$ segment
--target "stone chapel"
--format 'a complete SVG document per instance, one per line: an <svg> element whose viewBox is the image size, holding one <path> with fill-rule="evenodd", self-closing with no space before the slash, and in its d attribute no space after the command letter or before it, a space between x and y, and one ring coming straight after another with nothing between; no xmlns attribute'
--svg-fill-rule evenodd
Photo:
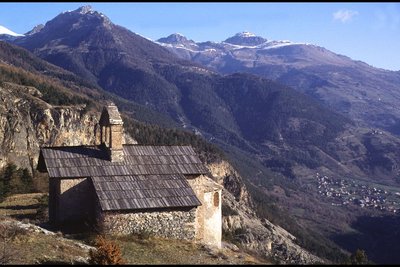
<svg viewBox="0 0 400 267"><path fill-rule="evenodd" d="M166 146L132 145L124 144L123 131L123 121L116 105L110 102L103 109L99 120L100 132L99 144L93 145L50 147L42 147L39 155L38 170L49 173L49 217L51 223L58 224L80 221L91 222L102 226L105 231L115 234L126 234L147 232L157 236L168 238L190 240L218 247L221 246L222 227L221 216L221 198L222 186L212 180L208 171L191 146Z"/></svg>

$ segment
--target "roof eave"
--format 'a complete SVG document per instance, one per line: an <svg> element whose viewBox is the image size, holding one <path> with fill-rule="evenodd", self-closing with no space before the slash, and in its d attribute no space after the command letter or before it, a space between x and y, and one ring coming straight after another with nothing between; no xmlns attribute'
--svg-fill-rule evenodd
<svg viewBox="0 0 400 267"><path fill-rule="evenodd" d="M202 205L201 203L197 205L185 206L177 206L159 207L144 208L136 209L104 209L101 205L102 212L133 212L150 211L155 211L159 210L159 211L171 209L188 208L194 208L199 206L203 206Z"/></svg>

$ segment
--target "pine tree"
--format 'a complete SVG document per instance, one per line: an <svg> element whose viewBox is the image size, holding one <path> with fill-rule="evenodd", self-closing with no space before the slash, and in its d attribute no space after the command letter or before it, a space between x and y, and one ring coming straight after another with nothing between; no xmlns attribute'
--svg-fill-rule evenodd
<svg viewBox="0 0 400 267"><path fill-rule="evenodd" d="M361 265L370 264L370 262L368 259L367 255L365 251L360 249L357 249L350 257L350 264L355 265Z"/></svg>

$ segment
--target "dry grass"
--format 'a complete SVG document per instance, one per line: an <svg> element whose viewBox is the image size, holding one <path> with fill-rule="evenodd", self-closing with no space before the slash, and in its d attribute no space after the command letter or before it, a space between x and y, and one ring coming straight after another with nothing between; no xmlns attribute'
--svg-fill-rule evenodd
<svg viewBox="0 0 400 267"><path fill-rule="evenodd" d="M128 264L177 264L181 265L204 264L268 264L268 262L244 252L235 252L227 248L217 249L210 249L200 244L196 244L191 242L165 239L152 237L146 240L142 240L134 237L115 237L115 241L120 245L122 252L124 258Z"/></svg>
<svg viewBox="0 0 400 267"><path fill-rule="evenodd" d="M196 264L267 264L270 263L242 251L235 252L227 248L212 250L202 245L184 241L172 240L152 237L145 239L134 236L116 237L108 237L113 240L120 246L123 258L127 264L183 264L187 265ZM89 251L78 246L73 241L63 238L58 235L46 235L42 233L32 232L25 232L16 236L9 244L11 250L16 252L11 262L13 264L69 264L84 263L89 256ZM11 220L9 216L17 219L35 217L40 202L39 199L46 194L37 193L33 194L21 194L8 197L4 202L0 203L0 217L7 220Z"/></svg>
<svg viewBox="0 0 400 267"><path fill-rule="evenodd" d="M7 259L6 264L47 264L61 263L68 264L85 263L89 253L88 248L75 241L64 238L60 234L56 234L33 227L29 224L24 223L20 224L19 221L6 216L0 216L0 230L2 234L0 236L0 244L6 244L5 249L0 251L0 258L6 256Z"/></svg>
<svg viewBox="0 0 400 267"><path fill-rule="evenodd" d="M63 263L67 264L74 263L83 263L84 259L88 257L88 252L78 246L73 242L69 240L58 237L54 235L47 235L40 233L34 233L30 232L23 235L18 235L9 245L13 251L17 251L18 257L14 257L10 263L13 264L28 264L51 263Z"/></svg>
<svg viewBox="0 0 400 267"><path fill-rule="evenodd" d="M36 215L38 209L40 204L39 200L43 196L47 194L41 193L32 193L30 194L17 194L7 197L4 201L0 203L0 215L16 217L20 218L24 216L28 218Z"/></svg>
<svg viewBox="0 0 400 267"><path fill-rule="evenodd" d="M122 257L127 264L167 264L182 265L205 264L270 264L244 252L234 252L228 249L211 250L198 244L182 241L153 238L146 240L141 240L133 238L115 238L115 242L120 246L122 253ZM11 250L16 252L10 263L11 264L84 264L89 256L89 251L80 247L70 240L54 235L46 235L42 233L37 233L29 232L27 233L18 235L13 241L9 243Z"/></svg>

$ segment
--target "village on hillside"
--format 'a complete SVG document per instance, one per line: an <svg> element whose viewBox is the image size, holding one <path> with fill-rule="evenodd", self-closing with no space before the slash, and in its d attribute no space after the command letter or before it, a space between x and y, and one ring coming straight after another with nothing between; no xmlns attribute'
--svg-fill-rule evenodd
<svg viewBox="0 0 400 267"><path fill-rule="evenodd" d="M337 179L323 175L317 172L316 175L316 182L318 190L318 194L328 199L333 206L339 206L356 205L362 208L370 208L395 213L399 211L400 207L400 192L391 192L387 190L369 185L363 184L355 180L349 179Z"/></svg>

